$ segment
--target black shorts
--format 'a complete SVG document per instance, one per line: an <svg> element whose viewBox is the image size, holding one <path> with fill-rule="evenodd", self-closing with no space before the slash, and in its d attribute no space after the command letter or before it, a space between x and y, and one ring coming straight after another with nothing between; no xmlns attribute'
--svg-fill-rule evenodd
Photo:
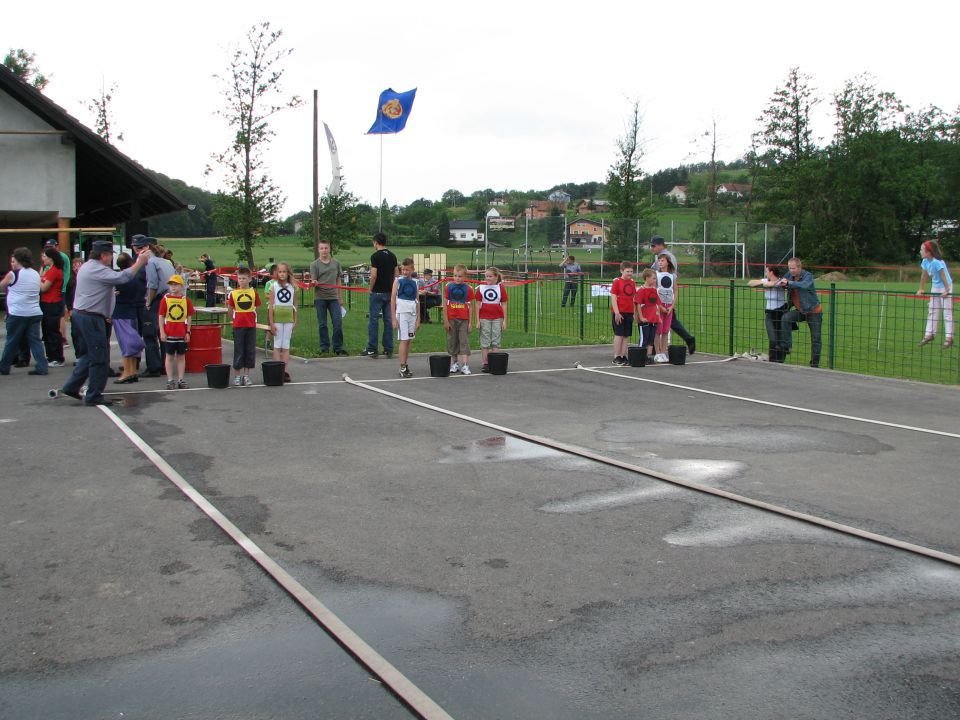
<svg viewBox="0 0 960 720"><path fill-rule="evenodd" d="M165 342L165 353L168 355L185 355L188 349L186 339L184 338L169 338Z"/></svg>
<svg viewBox="0 0 960 720"><path fill-rule="evenodd" d="M618 337L631 337L633 332L633 325L634 317L633 313L622 313L621 315L622 319L620 323L616 322L616 315L611 315L612 319L612 324L614 335Z"/></svg>

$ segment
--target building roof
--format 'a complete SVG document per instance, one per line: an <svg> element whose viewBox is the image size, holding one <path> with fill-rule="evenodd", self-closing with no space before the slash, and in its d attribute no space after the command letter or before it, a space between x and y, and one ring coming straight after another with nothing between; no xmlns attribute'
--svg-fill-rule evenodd
<svg viewBox="0 0 960 720"><path fill-rule="evenodd" d="M185 203L151 177L144 168L101 138L36 89L17 77L7 68L0 66L0 89L50 126L65 133L65 142L74 142L76 151L76 217L73 224L80 226L112 226L131 220L138 220L186 209Z"/></svg>
<svg viewBox="0 0 960 720"><path fill-rule="evenodd" d="M473 220L456 220L448 222L450 230L479 230L483 223Z"/></svg>

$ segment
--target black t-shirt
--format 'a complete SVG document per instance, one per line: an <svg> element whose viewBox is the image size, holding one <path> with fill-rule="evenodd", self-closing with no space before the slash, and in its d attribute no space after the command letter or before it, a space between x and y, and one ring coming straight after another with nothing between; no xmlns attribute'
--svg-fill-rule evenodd
<svg viewBox="0 0 960 720"><path fill-rule="evenodd" d="M371 291L377 293L391 293L395 277L395 271L398 265L397 257L389 250L384 248L373 253L371 257L371 267L376 268L377 272L376 279Z"/></svg>

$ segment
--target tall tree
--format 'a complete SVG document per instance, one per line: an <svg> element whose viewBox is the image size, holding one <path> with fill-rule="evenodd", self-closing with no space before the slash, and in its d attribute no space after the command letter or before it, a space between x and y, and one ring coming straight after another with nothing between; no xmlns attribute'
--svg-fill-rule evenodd
<svg viewBox="0 0 960 720"><path fill-rule="evenodd" d="M303 103L297 95L284 99L280 83L283 73L282 62L293 50L279 47L282 30L272 31L269 22L263 22L248 29L244 44L234 51L225 76L217 76L224 84L223 96L226 101L226 107L217 113L226 119L234 134L233 140L227 150L212 157L226 177L227 190L217 194L213 214L215 225L226 237L226 242L240 243L237 253L251 267L255 267L253 247L256 241L277 219L285 198L268 175L263 153L275 133L268 126L269 118L284 109L296 107Z"/></svg>
<svg viewBox="0 0 960 720"><path fill-rule="evenodd" d="M340 193L335 196L327 194L320 197L318 207L319 239L330 243L333 251L348 249L358 238L361 233L358 224L357 199L345 189L342 183ZM313 218L312 213L304 220L300 230L304 246L315 250L314 245Z"/></svg>
<svg viewBox="0 0 960 720"><path fill-rule="evenodd" d="M117 83L112 83L108 89L102 84L98 95L86 102L87 109L95 115L95 123L94 128L97 134L108 143L112 144L112 140L123 141L123 132L114 132L114 120L111 106L113 95L117 90Z"/></svg>
<svg viewBox="0 0 960 720"><path fill-rule="evenodd" d="M612 260L631 258L631 250L638 240L634 234L635 220L649 214L652 210L649 204L644 203L646 196L642 182L643 174L640 163L643 153L641 138L642 116L638 101L633 101L627 120L625 134L616 141L617 155L607 174L607 192L611 207L611 229L609 238L608 255Z"/></svg>
<svg viewBox="0 0 960 720"><path fill-rule="evenodd" d="M758 177L758 184L753 193L755 199L763 204L765 215L775 222L787 222L793 224L800 235L803 220L812 208L815 183L817 151L811 123L811 111L820 101L810 84L810 78L793 67L789 72L785 84L774 92L767 107L758 119L762 126L753 138L762 170Z"/></svg>
<svg viewBox="0 0 960 720"><path fill-rule="evenodd" d="M29 53L23 49L11 49L4 59L3 64L15 75L28 83L38 90L43 91L49 82L49 77L42 74L36 66L34 53Z"/></svg>

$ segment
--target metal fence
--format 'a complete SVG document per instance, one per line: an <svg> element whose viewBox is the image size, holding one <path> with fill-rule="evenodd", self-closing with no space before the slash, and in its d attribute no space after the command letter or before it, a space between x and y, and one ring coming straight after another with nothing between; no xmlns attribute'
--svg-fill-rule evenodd
<svg viewBox="0 0 960 720"><path fill-rule="evenodd" d="M919 345L926 328L929 298L896 291L839 289L833 284L818 290L823 310L821 367L850 372L947 384L960 384L960 346L943 349L944 325L941 320L936 340L923 347ZM575 297L562 305L564 278L517 274L508 279L508 329L504 336L504 348L613 343L608 278L586 275L577 280ZM762 290L733 281L680 284L676 313L689 332L696 337L697 351L724 356L749 353L766 354L769 346L764 321L764 298ZM366 336L368 300L359 278L355 290L343 290L343 302L348 311L344 324L349 352L362 351ZM313 309L313 290L301 290L297 301L303 311L293 341L293 354L315 357L319 348L318 328ZM439 307L430 311L435 324L419 332L413 348L414 352L444 352L445 342ZM810 363L810 332L805 322L793 334L793 350L786 360L787 364L806 365Z"/></svg>
<svg viewBox="0 0 960 720"><path fill-rule="evenodd" d="M960 347L943 349L944 327L941 321L937 339L923 348L919 344L925 332L929 299L900 292L873 290L843 290L832 285L818 289L823 309L821 367L866 374L949 384L960 384ZM578 280L576 297L561 307L564 279L517 276L507 283L510 300L508 307L508 331L504 338L504 347L613 343L610 315L609 279L585 276ZM680 284L677 314L685 326L696 338L698 352L729 356L753 352L767 354L768 342L764 320L764 292L733 281ZM318 347L316 320L312 312L312 291L301 291L300 303L305 309L293 343L308 352ZM367 300L359 286L356 292L344 291L344 304L348 309L347 321L356 337L365 333ZM787 364L805 365L810 363L810 333L805 322L793 334L793 351L786 359ZM435 325L434 336L418 336L415 351L443 351L442 325ZM441 318L439 308L431 311L436 322Z"/></svg>

